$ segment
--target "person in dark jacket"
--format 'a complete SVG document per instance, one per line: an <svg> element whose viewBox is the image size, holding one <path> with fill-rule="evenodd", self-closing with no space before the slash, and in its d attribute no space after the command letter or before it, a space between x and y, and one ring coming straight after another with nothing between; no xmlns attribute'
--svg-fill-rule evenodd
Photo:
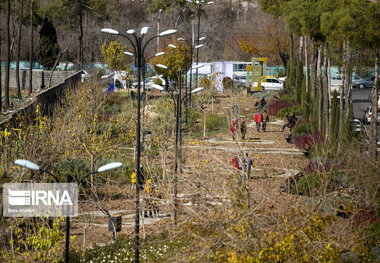
<svg viewBox="0 0 380 263"><path fill-rule="evenodd" d="M264 110L261 114L262 129L264 133L266 131L266 127L268 120L269 122L269 117L266 110Z"/></svg>
<svg viewBox="0 0 380 263"><path fill-rule="evenodd" d="M245 138L246 130L246 126L244 118L243 120L242 118L240 126L241 132L241 137L243 141Z"/></svg>
<svg viewBox="0 0 380 263"><path fill-rule="evenodd" d="M287 127L291 130L295 125L297 121L297 119L294 115L294 114L289 115L291 116L286 115L287 121L287 123L283 125L282 129L279 131L283 132L286 127Z"/></svg>

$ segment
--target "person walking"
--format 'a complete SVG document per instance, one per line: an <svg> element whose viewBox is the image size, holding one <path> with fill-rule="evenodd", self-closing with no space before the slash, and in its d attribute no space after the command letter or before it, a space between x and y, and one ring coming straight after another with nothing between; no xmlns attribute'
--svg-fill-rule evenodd
<svg viewBox="0 0 380 263"><path fill-rule="evenodd" d="M238 122L237 118L234 118L231 123L230 130L232 134L233 140L235 139L235 133L238 127L238 123L236 122Z"/></svg>
<svg viewBox="0 0 380 263"><path fill-rule="evenodd" d="M256 123L256 128L259 133L260 130L261 116L259 112L257 111L254 117L254 119Z"/></svg>
<svg viewBox="0 0 380 263"><path fill-rule="evenodd" d="M259 111L262 111L264 108L266 104L265 97L263 97L260 102Z"/></svg>
<svg viewBox="0 0 380 263"><path fill-rule="evenodd" d="M266 132L266 127L268 120L269 122L269 117L266 110L264 110L261 115L262 128L263 132Z"/></svg>
<svg viewBox="0 0 380 263"><path fill-rule="evenodd" d="M235 169L239 170L240 169L239 166L239 159L238 155L235 154L232 160L232 164L233 164Z"/></svg>
<svg viewBox="0 0 380 263"><path fill-rule="evenodd" d="M131 175L131 189L135 189L134 188L136 181L136 168Z"/></svg>
<svg viewBox="0 0 380 263"><path fill-rule="evenodd" d="M287 123L283 125L282 129L280 130L282 133L287 126L290 130L291 131L292 127L293 129L297 121L297 119L294 115L294 113L289 114L291 115L286 115L287 121Z"/></svg>
<svg viewBox="0 0 380 263"><path fill-rule="evenodd" d="M247 179L248 179L252 178L250 177L250 173L252 165L252 160L248 155L248 153L246 153L245 156L245 169L247 177Z"/></svg>
<svg viewBox="0 0 380 263"><path fill-rule="evenodd" d="M242 118L240 126L241 132L241 139L244 140L245 138L246 131L246 127L245 120Z"/></svg>

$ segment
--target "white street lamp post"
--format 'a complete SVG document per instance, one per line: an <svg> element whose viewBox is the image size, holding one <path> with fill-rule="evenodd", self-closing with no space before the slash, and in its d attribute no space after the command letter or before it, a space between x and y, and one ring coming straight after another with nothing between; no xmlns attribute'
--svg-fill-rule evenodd
<svg viewBox="0 0 380 263"><path fill-rule="evenodd" d="M145 35L150 31L149 27L143 27L140 32L140 36L137 36L136 31L132 29L128 30L127 34L131 35L131 37L120 33L113 29L105 28L100 31L102 32L117 35L119 35L127 39L134 48L134 55L137 62L137 66L138 70L137 75L138 86L137 97L138 102L137 109L136 146L136 202L135 229L135 263L139 262L139 216L140 211L139 204L139 194L140 186L138 182L141 182L140 158L141 154L141 110L140 112L141 104L141 99L140 95L141 87L141 74L145 65L145 49L149 42L156 38L173 34L174 34L178 31L174 29L170 29L162 32L154 36L143 42Z"/></svg>
<svg viewBox="0 0 380 263"><path fill-rule="evenodd" d="M49 174L50 176L54 178L57 183L60 183L59 179L53 174L50 172L46 170L42 169L36 164L30 161L18 159L19 160L15 160L15 165L22 167L29 168L27 169L38 171ZM97 171L89 173L81 178L80 178L78 182L78 186L89 176L94 174L103 172L118 168L122 166L122 162L114 162L101 166ZM65 221L65 263L69 263L69 259L70 237L70 217L66 216ZM68 174L66 176L66 183L68 183L72 182L72 176Z"/></svg>

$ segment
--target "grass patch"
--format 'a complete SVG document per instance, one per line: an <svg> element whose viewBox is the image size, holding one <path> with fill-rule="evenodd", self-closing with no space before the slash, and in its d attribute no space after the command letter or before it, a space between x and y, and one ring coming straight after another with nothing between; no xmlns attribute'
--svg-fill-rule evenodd
<svg viewBox="0 0 380 263"><path fill-rule="evenodd" d="M84 257L79 262L91 262L95 263L106 262L134 262L134 246L135 244L133 239L122 236L113 244L107 245L103 247L98 246L92 249L85 250ZM180 252L182 248L186 248L186 244L182 241L170 240L167 235L163 233L163 234L157 236L149 237L141 242L140 251L140 258L141 262L168 262L168 259Z"/></svg>

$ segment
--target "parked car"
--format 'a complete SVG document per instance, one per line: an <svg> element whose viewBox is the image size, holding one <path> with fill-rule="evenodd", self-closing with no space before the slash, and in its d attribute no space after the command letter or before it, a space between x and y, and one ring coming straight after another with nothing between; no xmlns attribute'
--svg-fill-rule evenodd
<svg viewBox="0 0 380 263"><path fill-rule="evenodd" d="M366 125L365 127L363 122L359 119L353 119L352 122L355 133L358 134L361 132L362 129L362 127L366 135L367 133L368 135L368 131Z"/></svg>
<svg viewBox="0 0 380 263"><path fill-rule="evenodd" d="M261 82L262 90L280 90L284 88L284 84L278 79L273 77L267 77L266 80L266 82ZM257 82L252 82L252 86L255 87L257 87Z"/></svg>
<svg viewBox="0 0 380 263"><path fill-rule="evenodd" d="M374 86L374 76L370 76L372 77L368 77L356 82L353 86L353 88L370 88Z"/></svg>
<svg viewBox="0 0 380 263"><path fill-rule="evenodd" d="M340 87L343 86L343 82L342 75L338 74L339 75L334 75L330 77L330 87L332 91L336 90L339 92ZM363 78L362 80L358 75L353 74L351 84L353 88L356 87L357 87L358 83L359 83L363 82Z"/></svg>
<svg viewBox="0 0 380 263"><path fill-rule="evenodd" d="M368 106L364 112L364 114L363 119L365 124L369 124L371 121L373 116L372 111L372 107L370 106ZM377 114L377 120L380 121L380 111L378 111Z"/></svg>
<svg viewBox="0 0 380 263"><path fill-rule="evenodd" d="M164 86L165 84L165 80L160 76L154 76L152 77L146 78L145 83L145 90L150 90L152 89L151 85L153 84L155 79L157 78L161 79L162 84L160 85ZM132 89L136 89L138 84L138 82L137 81L132 83ZM140 83L142 89L143 86L143 82Z"/></svg>

